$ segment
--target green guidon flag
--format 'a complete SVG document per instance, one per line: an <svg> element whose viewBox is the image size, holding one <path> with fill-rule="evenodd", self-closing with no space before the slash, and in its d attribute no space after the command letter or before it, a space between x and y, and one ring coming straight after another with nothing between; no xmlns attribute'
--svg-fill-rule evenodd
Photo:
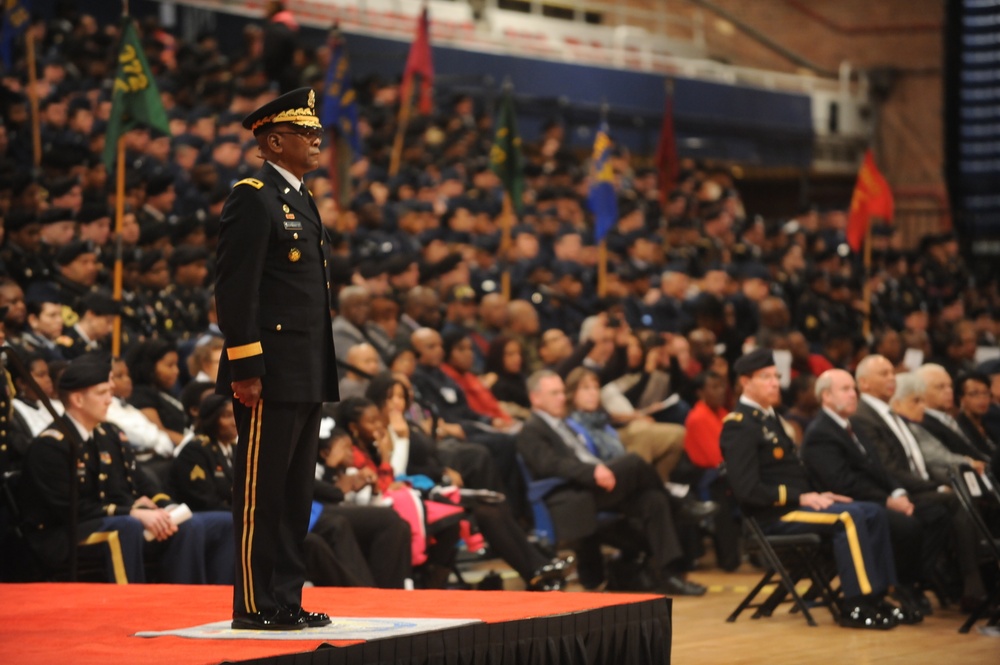
<svg viewBox="0 0 1000 665"><path fill-rule="evenodd" d="M497 115L495 139L490 155L491 167L500 179L506 192L510 195L514 209L519 212L522 207L522 198L524 190L524 160L521 150L521 140L518 134L511 91L508 86L504 92Z"/></svg>
<svg viewBox="0 0 1000 665"><path fill-rule="evenodd" d="M143 126L170 135L167 115L160 98L159 92L142 48L132 20L126 17L123 22L121 47L112 95L112 106L106 133L103 160L109 173L113 171L118 140L122 134L137 127Z"/></svg>

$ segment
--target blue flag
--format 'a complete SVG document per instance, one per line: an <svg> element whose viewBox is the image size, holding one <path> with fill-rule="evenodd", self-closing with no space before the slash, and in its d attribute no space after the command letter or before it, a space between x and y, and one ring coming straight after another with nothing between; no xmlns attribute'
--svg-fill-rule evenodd
<svg viewBox="0 0 1000 665"><path fill-rule="evenodd" d="M618 221L617 197L614 186L614 175L611 163L611 151L614 144L610 138L608 125L606 121L602 121L595 138L593 149L588 202L591 210L594 215L594 232L595 242L599 243L603 240Z"/></svg>
<svg viewBox="0 0 1000 665"><path fill-rule="evenodd" d="M358 131L358 108L349 69L349 62L345 42L341 36L335 35L332 40L331 49L331 59L324 86L324 96L321 119L321 124L326 128L336 128L349 142L356 159L361 153L360 137Z"/></svg>
<svg viewBox="0 0 1000 665"><path fill-rule="evenodd" d="M0 33L0 51L6 72L12 70L14 63L14 50L15 42L28 26L30 22L30 9L28 0L4 0L2 33Z"/></svg>

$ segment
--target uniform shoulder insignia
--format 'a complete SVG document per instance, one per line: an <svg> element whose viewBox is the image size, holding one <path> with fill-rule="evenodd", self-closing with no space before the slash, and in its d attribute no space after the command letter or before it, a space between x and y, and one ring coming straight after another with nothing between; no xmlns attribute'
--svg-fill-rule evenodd
<svg viewBox="0 0 1000 665"><path fill-rule="evenodd" d="M206 480L206 474L204 470L198 465L194 466L189 475L189 480L193 482L197 480Z"/></svg>
<svg viewBox="0 0 1000 665"><path fill-rule="evenodd" d="M730 422L741 422L744 414L740 412L731 412L723 418L723 423Z"/></svg>
<svg viewBox="0 0 1000 665"><path fill-rule="evenodd" d="M60 441L64 438L64 434L58 430L54 429L47 429L40 434L39 437L45 437L52 438L58 441Z"/></svg>
<svg viewBox="0 0 1000 665"><path fill-rule="evenodd" d="M263 188L264 184L263 182L255 178L245 178L235 183L233 187L237 187L241 185L249 185L259 190L259 189Z"/></svg>

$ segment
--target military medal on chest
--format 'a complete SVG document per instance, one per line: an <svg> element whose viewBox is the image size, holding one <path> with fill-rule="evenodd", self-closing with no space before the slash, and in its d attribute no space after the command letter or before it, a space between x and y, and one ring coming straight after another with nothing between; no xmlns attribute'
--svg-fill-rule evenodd
<svg viewBox="0 0 1000 665"><path fill-rule="evenodd" d="M293 262L298 262L301 257L301 251L297 248L293 248L288 252L288 257L289 261Z"/></svg>

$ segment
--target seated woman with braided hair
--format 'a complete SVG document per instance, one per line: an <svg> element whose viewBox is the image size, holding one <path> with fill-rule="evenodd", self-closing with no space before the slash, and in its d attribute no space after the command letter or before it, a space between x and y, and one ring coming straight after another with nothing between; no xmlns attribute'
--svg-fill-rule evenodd
<svg viewBox="0 0 1000 665"><path fill-rule="evenodd" d="M471 489L489 489L465 484L462 473L445 465L438 456L434 443L419 427L412 427L403 415L409 410L410 392L402 379L385 372L373 377L366 394L379 409L391 443L389 464L396 477L407 475L423 475L438 483L442 483L461 488L466 485ZM528 540L516 521L506 500L494 503L471 500L467 506L480 530L495 553L513 567L524 581L528 590L546 591L563 589L565 585L565 573L571 562L563 559L550 559L540 553Z"/></svg>
<svg viewBox="0 0 1000 665"><path fill-rule="evenodd" d="M422 500L405 482L396 481L389 461L392 454L392 443L378 408L370 399L359 397L350 397L340 402L336 410L335 422L350 433L352 442L352 458L341 463L341 468L332 470L322 479L333 481L341 472L359 476L360 480L353 497L356 503L390 507L410 524L412 562L417 579L424 588L446 588L459 538L459 519L461 511L457 506Z"/></svg>
<svg viewBox="0 0 1000 665"><path fill-rule="evenodd" d="M307 578L314 586L341 586L402 588L410 575L409 558L401 555L409 539L409 527L391 512L369 507L342 507L331 505L325 507L312 524L305 540L304 551ZM232 507L233 462L237 433L232 401L228 396L209 394L201 400L195 421L194 436L181 446L172 466L172 482L180 499L196 512L213 510L230 511Z"/></svg>

